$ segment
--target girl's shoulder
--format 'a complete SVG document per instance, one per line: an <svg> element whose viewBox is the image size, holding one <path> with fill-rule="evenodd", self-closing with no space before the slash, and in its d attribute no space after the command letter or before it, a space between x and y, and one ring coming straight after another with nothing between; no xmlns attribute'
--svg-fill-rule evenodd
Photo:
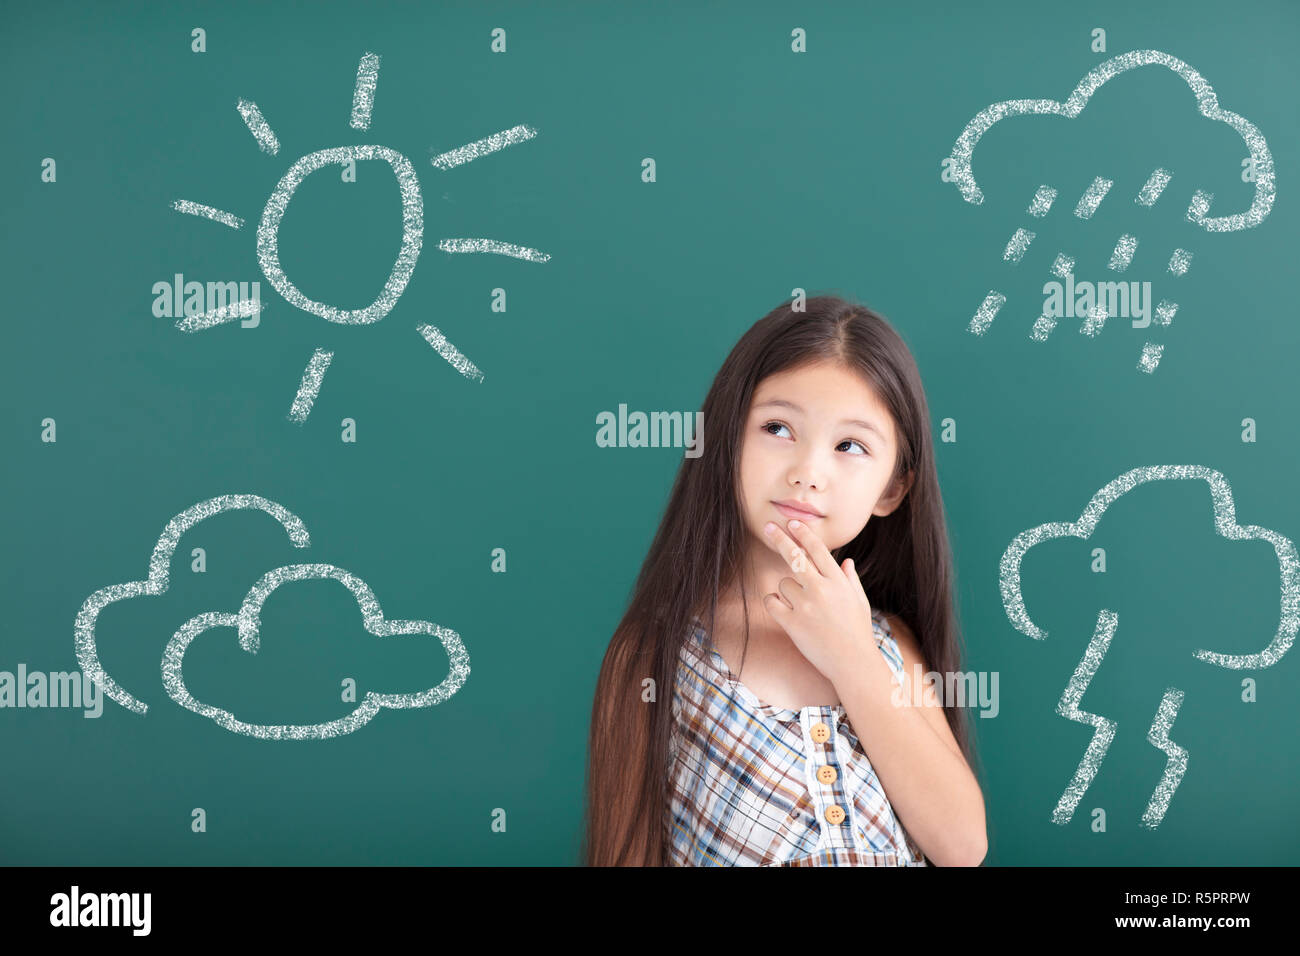
<svg viewBox="0 0 1300 956"><path fill-rule="evenodd" d="M873 628L877 642L886 658L895 671L902 671L904 664L904 647L910 639L910 633L905 622L898 616L882 609L873 607L872 612Z"/></svg>
<svg viewBox="0 0 1300 956"><path fill-rule="evenodd" d="M872 606L872 616L873 622L876 626L877 635L883 632L886 636L892 635L893 628L894 616L889 612L881 608Z"/></svg>

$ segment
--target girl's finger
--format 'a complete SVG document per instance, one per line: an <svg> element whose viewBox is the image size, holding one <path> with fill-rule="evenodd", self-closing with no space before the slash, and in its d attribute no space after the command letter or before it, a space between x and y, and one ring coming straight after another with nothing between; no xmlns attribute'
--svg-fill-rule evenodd
<svg viewBox="0 0 1300 956"><path fill-rule="evenodd" d="M805 586L791 577L784 577L778 584L778 591L792 611L794 608L794 601L802 598L804 587Z"/></svg>
<svg viewBox="0 0 1300 956"><path fill-rule="evenodd" d="M794 539L805 551L817 572L828 577L834 573L837 567L834 557L818 534L808 525L795 519L788 521L790 532Z"/></svg>
<svg viewBox="0 0 1300 956"><path fill-rule="evenodd" d="M856 593L860 594L870 607L870 602L865 592L862 581L857 572L855 564L851 558L846 558L842 565L845 576L850 585L855 589Z"/></svg>
<svg viewBox="0 0 1300 956"><path fill-rule="evenodd" d="M778 594L772 593L764 595L763 601L765 609L775 617L784 612L792 610Z"/></svg>
<svg viewBox="0 0 1300 956"><path fill-rule="evenodd" d="M783 557L790 568L795 579L801 586L805 586L807 581L805 576L818 573L803 547L778 526L770 521L764 528L767 544Z"/></svg>

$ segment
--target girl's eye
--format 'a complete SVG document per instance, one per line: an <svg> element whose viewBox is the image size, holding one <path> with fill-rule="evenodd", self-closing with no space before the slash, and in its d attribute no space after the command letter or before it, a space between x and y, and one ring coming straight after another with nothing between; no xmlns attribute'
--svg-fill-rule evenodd
<svg viewBox="0 0 1300 956"><path fill-rule="evenodd" d="M782 429L787 429L787 426L778 421L769 421L761 427L766 433L776 435L769 429L773 426ZM863 455L869 455L869 451L861 443L854 440L847 439L840 443L842 445L847 444L856 445L861 448Z"/></svg>
<svg viewBox="0 0 1300 956"><path fill-rule="evenodd" d="M773 434L770 430L769 432L770 427L774 425L780 428L784 428L788 427L782 424L783 423L773 421L766 423L762 426L762 429L769 434Z"/></svg>

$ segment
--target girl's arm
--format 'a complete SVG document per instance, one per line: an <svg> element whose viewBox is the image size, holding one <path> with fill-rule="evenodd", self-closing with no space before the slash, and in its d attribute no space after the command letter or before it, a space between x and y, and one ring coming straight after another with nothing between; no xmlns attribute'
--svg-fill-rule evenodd
<svg viewBox="0 0 1300 956"><path fill-rule="evenodd" d="M898 688L892 668L875 643L852 649L854 657L835 669L839 678L833 681L853 728L877 775L900 822L932 862L941 866L978 866L988 851L984 803L979 784L960 750L932 687L924 687L923 706L914 706L911 676L918 666L922 675L928 672L913 634L899 618L888 618L903 660L902 689Z"/></svg>

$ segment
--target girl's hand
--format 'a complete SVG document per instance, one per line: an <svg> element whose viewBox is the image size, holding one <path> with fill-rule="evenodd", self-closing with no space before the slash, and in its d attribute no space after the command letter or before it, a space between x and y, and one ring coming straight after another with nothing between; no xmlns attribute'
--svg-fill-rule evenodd
<svg viewBox="0 0 1300 956"><path fill-rule="evenodd" d="M823 541L807 524L791 519L788 533L770 521L765 528L766 542L785 559L792 572L791 576L780 579L779 593L764 594L763 605L768 613L786 632L804 657L834 684L838 675L861 665L863 648L876 650L871 606L850 558L838 565Z"/></svg>

